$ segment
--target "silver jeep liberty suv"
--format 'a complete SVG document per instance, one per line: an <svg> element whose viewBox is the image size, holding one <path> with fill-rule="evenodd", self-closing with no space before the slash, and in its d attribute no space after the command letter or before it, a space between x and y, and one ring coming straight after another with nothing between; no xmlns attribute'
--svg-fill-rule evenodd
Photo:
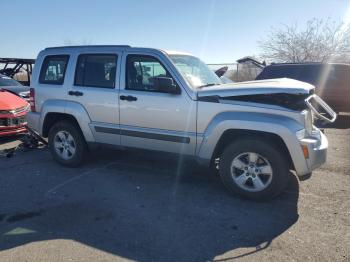
<svg viewBox="0 0 350 262"><path fill-rule="evenodd" d="M335 121L336 114L319 98L314 93L314 87L306 83L288 79L279 79L225 84L199 59L189 54L148 48L133 48L129 46L70 46L47 48L38 54L33 74L30 98L32 112L28 116L29 126L49 139L49 147L54 159L64 165L73 167L81 164L94 144L107 144L117 146L160 151L192 156L204 165L217 166L224 185L232 192L250 199L261 200L276 196L285 189L291 169L299 176L308 174L325 162L328 143L324 134L312 124L315 116L328 121ZM319 108L328 114L319 114Z"/></svg>

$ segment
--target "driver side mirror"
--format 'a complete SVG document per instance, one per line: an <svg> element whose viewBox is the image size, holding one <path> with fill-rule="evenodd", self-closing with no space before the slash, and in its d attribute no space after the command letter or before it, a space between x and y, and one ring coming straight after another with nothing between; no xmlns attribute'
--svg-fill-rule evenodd
<svg viewBox="0 0 350 262"><path fill-rule="evenodd" d="M181 89L175 84L172 78L168 77L154 77L153 80L154 85L155 89L166 93L175 94L179 94L181 93Z"/></svg>

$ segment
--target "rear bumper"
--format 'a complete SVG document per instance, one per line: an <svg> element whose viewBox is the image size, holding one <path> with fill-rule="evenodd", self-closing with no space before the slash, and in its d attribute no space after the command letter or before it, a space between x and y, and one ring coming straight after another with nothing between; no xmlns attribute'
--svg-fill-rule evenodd
<svg viewBox="0 0 350 262"><path fill-rule="evenodd" d="M317 134L315 137L309 138L305 138L300 141L301 146L302 145L307 146L308 150L309 156L306 160L306 165L304 169L300 172L296 172L300 176L302 176L312 172L314 170L319 167L326 162L327 157L328 141L326 137L322 132L318 130Z"/></svg>

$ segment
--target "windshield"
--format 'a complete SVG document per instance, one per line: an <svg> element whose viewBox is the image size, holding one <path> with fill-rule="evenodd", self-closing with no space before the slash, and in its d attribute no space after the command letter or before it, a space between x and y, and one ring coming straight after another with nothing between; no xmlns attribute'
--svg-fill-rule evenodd
<svg viewBox="0 0 350 262"><path fill-rule="evenodd" d="M170 55L170 57L173 62L184 78L188 81L192 88L199 88L204 86L215 85L221 84L222 82L218 76L203 62L199 59L195 57L187 55Z"/></svg>
<svg viewBox="0 0 350 262"><path fill-rule="evenodd" d="M9 77L5 76L0 76L0 87L3 86L20 86L22 85L18 82Z"/></svg>

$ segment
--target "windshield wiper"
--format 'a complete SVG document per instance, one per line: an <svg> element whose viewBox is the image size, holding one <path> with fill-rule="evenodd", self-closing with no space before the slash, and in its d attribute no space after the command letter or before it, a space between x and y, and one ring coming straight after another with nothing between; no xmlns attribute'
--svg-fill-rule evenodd
<svg viewBox="0 0 350 262"><path fill-rule="evenodd" d="M215 83L210 83L203 85L197 87L200 88L212 86L219 85Z"/></svg>

